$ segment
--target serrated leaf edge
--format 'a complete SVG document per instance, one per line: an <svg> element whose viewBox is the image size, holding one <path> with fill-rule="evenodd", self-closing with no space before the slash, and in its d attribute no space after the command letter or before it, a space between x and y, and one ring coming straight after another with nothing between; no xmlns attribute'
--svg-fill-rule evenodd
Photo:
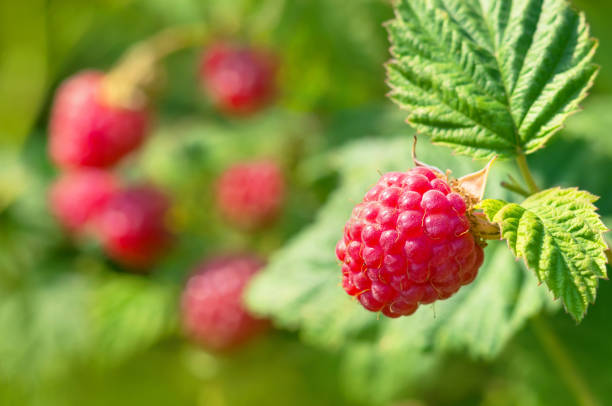
<svg viewBox="0 0 612 406"><path fill-rule="evenodd" d="M569 310L563 298L561 301L566 312L578 323L587 315L588 304L594 304L596 297L596 291L599 279L608 280L606 265L609 261L608 257L605 253L605 249L609 249L604 237L604 234L610 230L603 223L595 205L593 203L599 199L599 197L586 191L582 191L575 187L562 189L561 187L555 187L537 193L529 197L521 204L507 202L497 199L486 199L479 203L476 208L481 209L489 221L498 224L501 230L501 240L505 239L509 248L518 259L522 259L526 267L534 272L540 283L544 282L548 287L548 283L542 279L539 272L528 264L527 256L523 253L517 253L516 243L512 245L510 240L504 236L504 229L503 222L496 218L501 211L510 206L517 206L532 214L542 221L537 215L522 205L526 203L528 204L544 194L563 191L572 191L581 193L583 202L596 214L597 218L603 227L597 233L599 242L604 252L605 262L599 268L601 274L594 274L595 288L595 292L590 300L582 295L584 306L584 311L580 314L575 314ZM560 298L553 292L551 287L549 287L554 296L555 301Z"/></svg>

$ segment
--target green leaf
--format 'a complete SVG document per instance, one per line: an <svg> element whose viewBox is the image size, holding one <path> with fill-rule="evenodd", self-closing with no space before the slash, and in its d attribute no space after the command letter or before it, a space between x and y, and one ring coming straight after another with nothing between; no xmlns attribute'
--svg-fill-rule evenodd
<svg viewBox="0 0 612 406"><path fill-rule="evenodd" d="M565 0L427 0L417 1L401 0L396 8L396 18L387 24L392 46L392 61L387 65L388 81L392 90L389 97L409 112L408 120L417 130L433 137L434 142L450 146L457 152L481 158L494 156L511 157L519 151L530 153L542 147L549 138L560 129L566 117L577 110L592 84L598 69L592 62L597 43L590 35L584 16L573 11Z"/></svg>
<svg viewBox="0 0 612 406"><path fill-rule="evenodd" d="M392 320L367 311L345 293L340 286L341 274L334 252L334 247L354 204L362 198L367 188L377 180L380 172L405 167L412 143L402 137L397 139L360 141L332 155L341 174L341 185L321 211L316 221L273 256L269 265L252 283L247 294L247 302L254 311L272 318L278 326L298 330L304 339L315 344L345 351L348 374L353 365L369 364L392 365L391 359L420 360L408 365L395 364L393 368L376 368L370 372L376 376L353 375L344 378L350 388L364 392L373 391L386 400L399 388L373 384L385 381L384 374L405 383L417 379L417 364L434 365L441 352L466 350L477 358L493 358L530 316L553 303L544 288L538 286L535 276L514 261L510 252L504 247L487 249L485 262L475 282L463 288L450 299L431 306L423 306L413 316ZM447 163L458 175L475 170L474 166L448 154L439 148L421 145L418 157L432 164ZM490 194L501 193L492 179ZM371 382L371 386L364 387L362 382Z"/></svg>
<svg viewBox="0 0 612 406"><path fill-rule="evenodd" d="M506 239L515 256L523 258L530 269L534 270L539 280L545 283L555 296L561 298L566 309L576 321L582 320L586 312L589 303L594 303L597 290L598 278L606 278L606 245L602 234L608 230L601 221L593 204L598 198L587 192L571 189L554 188L537 193L525 200L521 205L489 199L482 202L481 206L489 220L499 224L501 228L502 237Z"/></svg>
<svg viewBox="0 0 612 406"><path fill-rule="evenodd" d="M99 361L112 364L127 358L135 353L145 350L161 339L167 337L176 331L177 297L177 292L171 286L154 283L137 276L123 276L110 278L103 282L99 283L92 295L89 315L93 337L92 342L91 355L99 357Z"/></svg>

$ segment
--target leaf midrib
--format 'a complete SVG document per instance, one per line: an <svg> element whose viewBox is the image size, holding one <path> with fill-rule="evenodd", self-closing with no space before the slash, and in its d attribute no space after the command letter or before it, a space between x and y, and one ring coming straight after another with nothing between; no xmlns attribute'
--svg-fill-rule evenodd
<svg viewBox="0 0 612 406"><path fill-rule="evenodd" d="M442 103L454 111L469 119L470 121L494 134L506 142L510 141L504 136L483 123L475 120L474 118L467 115L463 112L454 108L453 106L436 96L435 97ZM416 18L419 25L430 39L436 45L438 52L443 52L443 51L435 37L430 30L427 25L423 23L422 17L416 9L411 6L409 6ZM516 142L518 135L516 124L510 110L509 101L504 81L502 80L502 86L504 90L504 98L506 103L500 103L506 111L513 125L512 132ZM468 74L464 70L453 58L448 58L449 62L469 78L471 83L477 85L481 92L489 97L493 100L497 101L497 98L492 95ZM491 54L496 63L497 70L501 77L502 73L500 68L498 59L496 54ZM489 52L491 51L474 42L479 47ZM445 6L444 11L450 18L451 16ZM403 22L403 17L399 16L397 17ZM487 29L489 32L489 37L491 34L487 23ZM515 147L511 142L510 147ZM398 60L402 59L401 55ZM493 49L497 49L495 45Z"/></svg>
<svg viewBox="0 0 612 406"><path fill-rule="evenodd" d="M481 0L477 0L479 10L475 10L479 15L486 25L491 47L491 55L495 61L496 67L501 79L501 86L504 91L504 98L506 102L504 106L510 118L513 125L512 132L515 138L516 146L518 154L522 152L522 146L520 142L520 138L517 124L514 119L510 106L510 95L506 85L505 79L507 75L502 68L502 66L499 61L498 49L489 20L485 16L484 9L482 5ZM466 8L470 6L466 4ZM523 57L522 63L524 63L524 59ZM447 10L446 6L444 10Z"/></svg>

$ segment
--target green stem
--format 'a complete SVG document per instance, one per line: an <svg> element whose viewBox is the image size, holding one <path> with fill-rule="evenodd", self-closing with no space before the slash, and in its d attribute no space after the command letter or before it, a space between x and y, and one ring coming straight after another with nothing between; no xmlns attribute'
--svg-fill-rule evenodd
<svg viewBox="0 0 612 406"><path fill-rule="evenodd" d="M568 354L566 349L543 317L537 316L531 320L531 325L536 336L541 343L544 350L553 362L575 398L579 406L599 406L600 404L596 399L589 389L584 379L580 374L578 369Z"/></svg>
<svg viewBox="0 0 612 406"><path fill-rule="evenodd" d="M168 28L161 31L142 42L134 46L133 51L139 53L137 49L144 50L156 60L158 61L173 53L186 48L203 45L206 35L206 26L201 23L197 24L173 27Z"/></svg>
<svg viewBox="0 0 612 406"><path fill-rule="evenodd" d="M512 192L516 193L525 197L529 197L530 193L517 184L510 183L503 181L502 180L501 185L502 187Z"/></svg>
<svg viewBox="0 0 612 406"><path fill-rule="evenodd" d="M118 62L106 75L103 88L105 98L110 104L131 108L141 108L149 104L151 97L155 93L162 82L161 67L161 61L171 54L186 48L205 45L207 30L203 23L190 25L167 28L144 40L130 47Z"/></svg>
<svg viewBox="0 0 612 406"><path fill-rule="evenodd" d="M517 156L516 161L517 159L517 164L521 173L521 174L528 186L531 195L532 194L536 193L540 190L536 184L534 179L528 166L525 154L521 151Z"/></svg>

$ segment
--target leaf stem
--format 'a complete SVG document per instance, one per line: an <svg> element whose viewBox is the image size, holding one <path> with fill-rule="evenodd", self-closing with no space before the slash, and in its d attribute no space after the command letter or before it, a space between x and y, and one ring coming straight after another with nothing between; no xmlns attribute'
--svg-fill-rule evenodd
<svg viewBox="0 0 612 406"><path fill-rule="evenodd" d="M535 182L528 165L525 154L520 150L516 158L517 164L519 168L521 174L528 186L531 195L532 194L536 193L540 190Z"/></svg>
<svg viewBox="0 0 612 406"><path fill-rule="evenodd" d="M600 404L591 392L584 379L580 374L579 370L571 358L566 349L556 335L544 318L539 315L531 319L531 326L537 338L541 343L544 350L555 365L574 396L579 406L599 406Z"/></svg>
<svg viewBox="0 0 612 406"><path fill-rule="evenodd" d="M503 181L502 181L500 185L504 188L512 192L516 193L525 197L529 197L530 193L517 184L510 183Z"/></svg>

